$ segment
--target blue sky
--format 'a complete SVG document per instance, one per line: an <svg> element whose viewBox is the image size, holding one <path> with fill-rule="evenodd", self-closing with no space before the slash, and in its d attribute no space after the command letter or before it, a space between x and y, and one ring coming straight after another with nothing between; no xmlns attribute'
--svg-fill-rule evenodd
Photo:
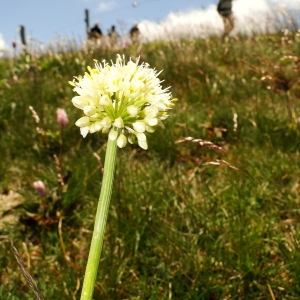
<svg viewBox="0 0 300 300"><path fill-rule="evenodd" d="M175 31L179 32L189 27L195 31L195 36L206 28L212 29L211 33L222 33L222 22L215 9L218 0L142 0L138 1L122 0L8 0L2 0L0 7L0 50L5 44L10 50L12 40L20 41L19 29L20 25L24 25L26 30L26 37L36 45L46 44L50 41L58 40L64 38L74 38L82 41L85 37L84 11L88 8L90 15L90 25L97 21L105 34L114 23L120 33L127 33L134 22L138 22L147 35L154 35L160 32L160 37L167 33L169 35ZM275 8L280 11L282 7L296 9L299 17L300 7L300 0L233 0L233 9L237 17L237 30L246 30L250 27L256 28L267 25L266 13Z"/></svg>
<svg viewBox="0 0 300 300"><path fill-rule="evenodd" d="M108 28L114 23L120 30L127 30L135 21L139 22L144 19L154 21L158 21L167 16L169 12L176 11L186 11L192 9L200 9L210 4L215 4L216 0L143 0L139 1L119 0L53 0L8 0L6 1L2 0L0 7L0 33L8 46L10 46L12 40L19 39L19 26L24 24L26 31L26 36L30 36L40 42L46 42L59 36L76 37L74 38L83 37L85 32L84 10L88 8L90 15L90 23L99 22L105 34Z"/></svg>

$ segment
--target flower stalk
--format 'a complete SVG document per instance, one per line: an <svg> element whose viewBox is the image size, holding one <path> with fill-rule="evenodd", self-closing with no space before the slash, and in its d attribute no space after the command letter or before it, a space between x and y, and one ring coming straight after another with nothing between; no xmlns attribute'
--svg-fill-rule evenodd
<svg viewBox="0 0 300 300"><path fill-rule="evenodd" d="M101 132L108 135L108 140L104 166L103 180L97 209L93 234L82 289L81 300L91 300L92 298L100 260L112 189L117 148L124 148L128 142L132 144L136 143L143 149L148 150L147 136L160 128L164 128L163 121L168 118L168 111L172 109L177 99L172 99L168 88L163 89L158 76L161 73L149 67L146 63L139 64L139 58L134 63L131 59L126 63L124 56L117 55L116 62L109 64L104 60L101 64L96 61L94 69L89 67L84 76L75 77L71 84L78 96L73 97L72 102L74 106L82 110L83 116L74 123L80 128L80 133L84 138L89 133Z"/></svg>
<svg viewBox="0 0 300 300"><path fill-rule="evenodd" d="M104 238L105 229L108 213L112 190L115 166L116 157L117 149L117 139L111 140L113 139L108 138L107 148L105 157L103 179L95 220L94 228L85 274L82 290L81 296L80 300L88 300L92 299L99 264L100 260L102 247Z"/></svg>

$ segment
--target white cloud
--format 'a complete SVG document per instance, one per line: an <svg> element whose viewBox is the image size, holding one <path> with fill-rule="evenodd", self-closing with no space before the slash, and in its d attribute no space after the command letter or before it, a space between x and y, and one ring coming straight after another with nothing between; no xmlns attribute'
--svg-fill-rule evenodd
<svg viewBox="0 0 300 300"><path fill-rule="evenodd" d="M8 46L6 44L4 39L3 38L2 34L0 32L0 57L1 57L6 53L9 51Z"/></svg>
<svg viewBox="0 0 300 300"><path fill-rule="evenodd" d="M221 35L223 32L223 25L222 20L216 10L216 5L209 5L206 9L196 10L180 13L171 13L164 19L158 23L146 20L140 22L139 27L141 31L143 41L150 41L164 39L172 40L184 37L193 38L197 37L204 38L214 35ZM289 10L294 10L299 16L300 6L300 0L291 0L287 1L281 0L239 0L233 2L233 11L235 18L235 28L232 34L242 33L247 34L263 32L276 30L280 24L280 21L288 21L289 15ZM299 26L299 18L298 23Z"/></svg>
<svg viewBox="0 0 300 300"><path fill-rule="evenodd" d="M298 0L287 0L289 1L283 0L267 0L267 2L271 5L279 6L288 8L292 9L296 9L297 7L299 10L300 1Z"/></svg>
<svg viewBox="0 0 300 300"><path fill-rule="evenodd" d="M110 10L114 9L117 5L118 4L114 1L107 1L105 2L100 2L97 6L97 11L102 12L110 11Z"/></svg>

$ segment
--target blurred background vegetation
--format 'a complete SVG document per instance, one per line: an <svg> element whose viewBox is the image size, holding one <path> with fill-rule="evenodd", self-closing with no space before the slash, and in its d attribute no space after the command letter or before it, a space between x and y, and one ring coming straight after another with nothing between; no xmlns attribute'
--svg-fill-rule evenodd
<svg viewBox="0 0 300 300"><path fill-rule="evenodd" d="M164 87L171 86L172 95L179 99L166 124L166 128L149 137L149 150L145 151L132 144L118 151L118 155L114 188L94 298L103 299L300 299L300 254L299 250L300 192L299 152L300 140L300 32L284 30L274 34L239 36L225 40L215 37L209 39L151 43L116 51L95 48L62 50L42 54L24 52L19 56L0 60L0 270L0 300L34 299L35 295L22 273L12 249L13 244L19 254L23 266L37 282L44 299L79 299L102 177L103 165L107 136L100 134L89 135L83 140L75 123L81 113L70 103L74 94L68 81L85 72L88 65L93 67L93 60L115 60L116 52L134 58L138 56L157 70L164 70L160 77ZM70 123L63 127L57 123L56 108L66 109ZM41 198L33 187L33 183L40 180L46 185L46 196Z"/></svg>

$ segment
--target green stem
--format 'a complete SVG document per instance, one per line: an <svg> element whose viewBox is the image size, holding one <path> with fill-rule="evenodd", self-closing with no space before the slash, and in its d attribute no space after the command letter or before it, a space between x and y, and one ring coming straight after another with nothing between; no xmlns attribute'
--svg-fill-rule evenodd
<svg viewBox="0 0 300 300"><path fill-rule="evenodd" d="M117 140L111 141L113 140L108 139L106 154L105 156L104 171L101 190L97 209L92 239L85 274L82 290L81 296L80 300L91 300L92 298L100 259L103 242L109 207L112 190L116 157L117 147Z"/></svg>

